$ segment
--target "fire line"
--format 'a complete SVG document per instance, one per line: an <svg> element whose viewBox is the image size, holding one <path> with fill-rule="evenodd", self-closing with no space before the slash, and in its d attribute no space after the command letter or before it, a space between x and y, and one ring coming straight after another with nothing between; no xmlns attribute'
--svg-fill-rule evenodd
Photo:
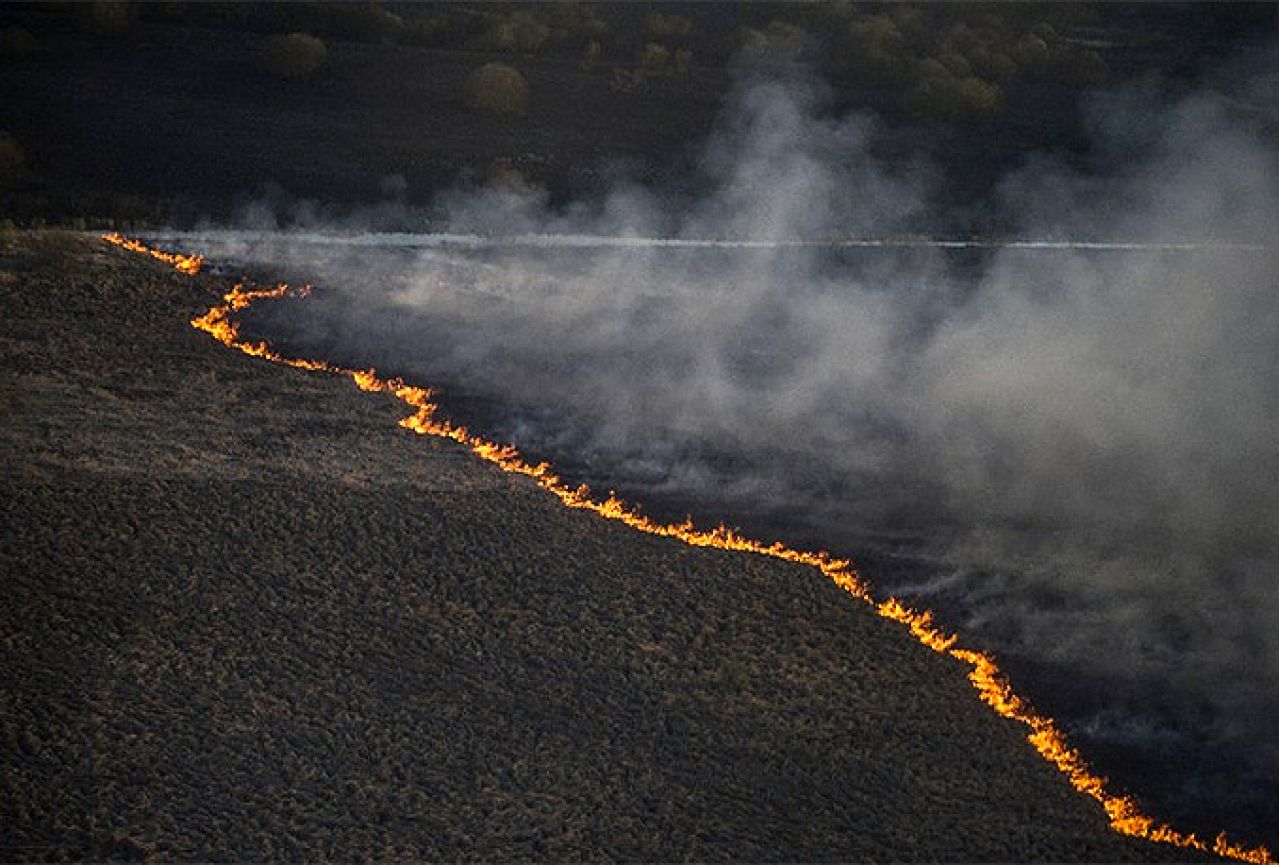
<svg viewBox="0 0 1279 865"><path fill-rule="evenodd" d="M548 463L530 464L513 445L494 443L439 416L431 389L406 384L401 378L382 378L372 369L349 369L318 360L283 357L265 341L252 342L242 338L232 315L263 299L308 296L310 287L294 289L283 283L268 289L248 288L237 282L223 301L189 323L226 346L281 365L345 376L363 391L390 394L414 411L397 423L414 433L453 440L504 471L529 477L569 508L590 511L648 534L675 538L689 545L757 554L813 567L850 595L871 607L875 614L902 624L918 642L969 667L967 677L980 699L998 715L1020 722L1030 730L1026 738L1041 756L1059 770L1079 792L1099 802L1116 833L1260 865L1279 865L1265 846L1250 848L1231 841L1223 831L1210 841L1173 828L1144 813L1134 797L1110 790L1108 779L1096 774L1053 719L1039 713L1016 691L991 654L962 646L957 634L945 632L935 624L931 611L912 609L893 596L879 601L849 560L833 558L827 553L791 549L780 542L769 544L746 537L722 524L711 530L699 529L689 520L675 525L654 521L612 493L605 498L596 498L586 485L572 486L559 477ZM164 252L114 232L102 236L106 242L159 260L190 276L198 275L205 262L204 256Z"/></svg>

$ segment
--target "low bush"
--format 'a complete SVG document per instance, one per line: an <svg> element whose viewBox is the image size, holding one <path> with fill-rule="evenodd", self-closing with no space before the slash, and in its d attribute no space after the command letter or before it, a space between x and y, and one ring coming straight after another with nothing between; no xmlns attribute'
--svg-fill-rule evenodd
<svg viewBox="0 0 1279 865"><path fill-rule="evenodd" d="M639 69L628 69L617 65L612 70L609 83L610 89L616 92L630 94L643 92L646 88L646 77L643 71Z"/></svg>
<svg viewBox="0 0 1279 865"><path fill-rule="evenodd" d="M422 14L408 25L406 33L406 40L412 44L427 46L436 46L448 43L453 31L453 21L447 10Z"/></svg>
<svg viewBox="0 0 1279 865"><path fill-rule="evenodd" d="M971 117L984 118L995 114L1001 106L1003 95L1001 89L996 85L974 76L968 76L960 79L957 93L958 113Z"/></svg>
<svg viewBox="0 0 1279 865"><path fill-rule="evenodd" d="M1012 51L1012 56L1019 68L1035 74L1039 74L1045 71L1050 57L1049 47L1043 39L1034 35L1026 35L1016 43Z"/></svg>
<svg viewBox="0 0 1279 865"><path fill-rule="evenodd" d="M803 51L807 38L805 30L797 25L774 19L762 30L750 27L742 27L738 34L739 56L749 62L766 60L773 61L792 61L798 58Z"/></svg>
<svg viewBox="0 0 1279 865"><path fill-rule="evenodd" d="M644 31L646 38L652 41L675 41L688 39L694 31L693 23L689 18L674 14L667 15L654 11L645 16Z"/></svg>
<svg viewBox="0 0 1279 865"><path fill-rule="evenodd" d="M1030 28L1030 34L1049 45L1051 45L1059 39L1056 29L1050 24L1046 22L1038 22Z"/></svg>
<svg viewBox="0 0 1279 865"><path fill-rule="evenodd" d="M263 68L276 75L292 79L300 79L312 76L323 67L327 59L327 49L322 40L305 33L292 33L271 38L264 47L261 57Z"/></svg>
<svg viewBox="0 0 1279 865"><path fill-rule="evenodd" d="M550 33L547 47L570 52L585 48L592 42L600 44L608 37L611 28L599 15L598 11L592 6L571 0L558 0L550 9L549 19Z"/></svg>
<svg viewBox="0 0 1279 865"><path fill-rule="evenodd" d="M791 23L779 20L774 20L769 22L764 32L772 51L783 59L795 59L802 53L807 41L807 34L803 28Z"/></svg>
<svg viewBox="0 0 1279 865"><path fill-rule="evenodd" d="M855 19L848 24L847 32L855 50L865 53L879 53L892 54L901 50L905 42L905 38L893 20L886 15L876 15Z"/></svg>
<svg viewBox="0 0 1279 865"><path fill-rule="evenodd" d="M1008 54L998 51L993 51L984 46L979 46L968 54L969 63L974 73L982 78L996 82L1004 81L1014 78L1018 72L1017 65Z"/></svg>
<svg viewBox="0 0 1279 865"><path fill-rule="evenodd" d="M818 18L843 48L832 55L835 72L885 89L887 95L916 110L955 116L983 117L997 111L1003 97L1000 85L1028 79L1043 79L1085 87L1103 80L1107 66L1099 54L1070 43L1059 30L1069 20L1055 13L1050 20L994 8L961 12L931 7L923 10L898 4L874 13L850 4L833 4ZM763 50L767 40L756 30L757 50Z"/></svg>
<svg viewBox="0 0 1279 865"><path fill-rule="evenodd" d="M1002 92L998 86L971 75L962 77L954 75L939 62L931 59L919 63L917 74L918 83L910 90L907 100L909 106L919 112L980 119L991 116L998 111L1002 101Z"/></svg>
<svg viewBox="0 0 1279 865"><path fill-rule="evenodd" d="M543 48L550 34L550 28L532 13L527 11L519 10L503 15L494 15L491 19L488 29L480 40L480 47L489 50L520 53L535 53Z"/></svg>
<svg viewBox="0 0 1279 865"><path fill-rule="evenodd" d="M541 185L529 179L523 170L515 164L515 161L507 157L497 157L489 166L485 174L485 183L490 189L500 190L518 195L529 195L541 191Z"/></svg>
<svg viewBox="0 0 1279 865"><path fill-rule="evenodd" d="M938 56L938 61L953 75L958 78L965 78L969 77L974 73L969 62L963 55L956 53L946 53Z"/></svg>
<svg viewBox="0 0 1279 865"><path fill-rule="evenodd" d="M667 48L659 44L650 42L645 45L637 54L637 65L646 74L660 74L666 71L667 65L670 59L671 53Z"/></svg>
<svg viewBox="0 0 1279 865"><path fill-rule="evenodd" d="M467 102L474 108L504 115L524 114L527 108L528 88L526 80L518 70L507 64L492 62L477 69L468 79L466 85Z"/></svg>

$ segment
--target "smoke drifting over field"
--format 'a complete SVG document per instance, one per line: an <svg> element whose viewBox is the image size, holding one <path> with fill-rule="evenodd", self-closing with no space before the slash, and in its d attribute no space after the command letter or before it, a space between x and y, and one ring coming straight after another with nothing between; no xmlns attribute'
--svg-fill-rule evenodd
<svg viewBox="0 0 1279 865"><path fill-rule="evenodd" d="M826 115L820 87L786 76L741 84L686 190L646 190L621 181L606 199L553 209L536 193L467 189L443 197L428 230L489 236L550 235L515 246L447 244L417 234L334 244L274 228L274 214L261 208L245 220L252 232L206 235L191 243L217 258L285 266L316 281L322 292L307 310L293 307L259 326L316 356L377 366L461 394L480 410L492 435L642 500L665 501L808 536L840 551L909 557L912 566L865 574L872 583L926 594L952 609L951 620L1005 653L1123 686L1079 705L1078 730L1099 740L1135 737L1151 748L1195 738L1198 748L1242 746L1259 777L1279 765L1272 720L1279 707L1279 307L1279 162L1273 143L1275 105L1260 105L1252 76L1229 99L1212 90L1166 100L1155 87L1095 98L1088 112L1105 176L1036 156L1005 178L992 205L1019 238L1209 244L1195 250L995 249L958 254L944 249L851 250L817 246L689 247L650 245L641 238L783 241L899 236L950 224L935 202L939 183L926 166L883 162L871 153L874 119ZM350 221L293 213L296 230L355 232L421 226L416 215L392 204ZM1224 799L1210 766L1179 792L1191 804ZM1261 821L1273 805L1248 804ZM597 236L633 239L598 246Z"/></svg>

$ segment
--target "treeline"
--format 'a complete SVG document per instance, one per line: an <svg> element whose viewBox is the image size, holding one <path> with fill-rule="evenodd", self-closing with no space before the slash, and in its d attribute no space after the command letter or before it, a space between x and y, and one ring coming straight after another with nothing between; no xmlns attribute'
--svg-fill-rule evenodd
<svg viewBox="0 0 1279 865"><path fill-rule="evenodd" d="M34 11L45 25L70 27L101 36L124 37L142 21L239 30L276 36L262 55L262 68L291 79L313 76L325 67L326 42L343 41L414 46L508 56L517 66L520 56L563 57L607 76L615 91L642 91L657 79L688 79L701 67L722 67L731 63L810 63L844 92L871 96L883 108L980 120L1000 112L1007 90L1029 80L1080 88L1105 82L1111 74L1107 51L1183 37L1200 43L1276 20L1275 6L1200 4L1143 9L1131 5L1038 3L930 4L828 2L804 4L727 2L681 4L558 2L494 4L363 2L308 2L274 3L93 0L89 2L13 4L0 11L0 21ZM41 34L19 23L0 26L0 61L27 56L38 49Z"/></svg>

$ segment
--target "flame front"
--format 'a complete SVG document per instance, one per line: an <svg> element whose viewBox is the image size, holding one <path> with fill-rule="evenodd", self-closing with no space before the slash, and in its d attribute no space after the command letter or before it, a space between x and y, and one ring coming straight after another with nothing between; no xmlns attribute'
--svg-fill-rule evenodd
<svg viewBox="0 0 1279 865"><path fill-rule="evenodd" d="M165 263L173 265L179 271L192 276L198 274L203 267L205 260L203 255L186 255L166 252L149 247L138 241L127 238L118 233L103 234L103 239L115 245L134 252L149 256Z"/></svg>
<svg viewBox="0 0 1279 865"><path fill-rule="evenodd" d="M297 368L348 376L360 390L392 394L414 411L398 423L414 433L454 440L505 471L529 477L571 509L587 510L651 535L675 538L689 545L757 554L814 567L851 596L871 606L877 615L901 623L918 642L969 667L967 678L983 702L999 715L1022 723L1029 729L1027 738L1040 755L1066 776L1075 789L1097 801L1107 814L1112 829L1118 833L1260 865L1277 865L1266 846L1250 848L1231 842L1223 832L1210 842L1177 830L1144 814L1133 797L1110 791L1107 780L1095 773L1053 720L1039 713L1016 691L990 654L960 646L958 636L939 629L929 611L914 610L895 597L877 601L849 560L832 558L825 552L798 551L778 542L768 544L746 537L723 525L710 530L697 529L691 521L671 525L654 521L612 493L602 499L594 497L587 486L569 486L546 463L530 464L513 445L493 443L439 416L431 390L379 377L374 369L354 370L315 360L283 357L263 341L251 342L241 338L231 315L263 299L307 296L309 287L293 290L283 283L271 289L249 289L238 283L224 297L224 303L190 322L227 346L253 356ZM161 260L190 275L199 273L205 258L157 251L115 233L103 237L112 244Z"/></svg>

